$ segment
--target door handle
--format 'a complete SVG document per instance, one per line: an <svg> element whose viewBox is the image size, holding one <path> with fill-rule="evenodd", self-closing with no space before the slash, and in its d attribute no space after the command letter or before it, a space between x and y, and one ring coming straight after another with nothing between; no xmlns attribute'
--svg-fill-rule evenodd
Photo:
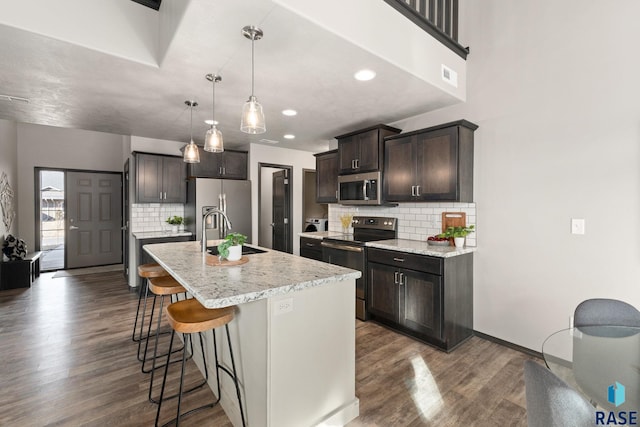
<svg viewBox="0 0 640 427"><path fill-rule="evenodd" d="M275 223L271 223L269 224L271 227L275 227Z"/></svg>
<svg viewBox="0 0 640 427"><path fill-rule="evenodd" d="M79 227L71 225L69 228L69 230L78 230L79 228Z"/></svg>

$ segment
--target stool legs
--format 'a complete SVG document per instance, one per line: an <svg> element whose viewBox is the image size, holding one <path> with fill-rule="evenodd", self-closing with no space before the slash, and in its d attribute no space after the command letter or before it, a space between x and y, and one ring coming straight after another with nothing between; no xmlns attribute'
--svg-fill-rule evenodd
<svg viewBox="0 0 640 427"><path fill-rule="evenodd" d="M184 376L186 357L186 339L192 340L191 334L185 334L185 340L182 361L176 418L163 425L163 427L175 422L176 427L179 427L180 418L205 408L213 407L219 402L221 397L220 374L221 370L227 373L231 378L235 385L243 427L246 426L240 390L237 375L228 324L225 324L225 328L232 366L232 371L230 371L224 366L219 363L218 358L217 346L215 336L215 329L213 333L214 353L216 368L217 390L217 398L214 402L194 409L180 415L180 411L182 400ZM155 425L157 427L160 415L162 403L164 399L164 393L172 349L175 332L174 330L171 337L169 351L167 357L167 361L165 365L165 369L156 418ZM205 369L205 374L208 378L207 366L202 337L199 331L201 346Z"/></svg>
<svg viewBox="0 0 640 427"><path fill-rule="evenodd" d="M136 315L133 328L132 337L132 341L137 342L142 338L140 333L137 338L136 336L136 331L140 312L140 308L142 300L142 296L143 292L142 290L139 290L139 296ZM143 314L144 316L144 312L143 310Z"/></svg>

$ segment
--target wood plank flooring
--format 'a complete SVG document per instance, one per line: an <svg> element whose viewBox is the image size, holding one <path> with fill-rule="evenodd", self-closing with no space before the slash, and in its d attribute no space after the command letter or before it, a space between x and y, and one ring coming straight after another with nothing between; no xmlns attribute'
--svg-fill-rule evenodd
<svg viewBox="0 0 640 427"><path fill-rule="evenodd" d="M137 302L137 294L130 291L121 273L114 272L73 277L51 278L52 274L42 274L32 288L0 292L0 426L152 426L157 406L148 402L148 374L142 374L136 356L137 345L130 340ZM348 426L526 426L523 372L523 363L529 356L488 341L474 337L449 355L371 322L356 321L356 393L360 400L360 416ZM197 413L180 423L185 426L231 426L220 406ZM186 405L202 405L213 399L213 394L206 388L185 398ZM168 420L174 415L175 400L163 407L163 419ZM191 362L187 381L194 382L202 377Z"/></svg>

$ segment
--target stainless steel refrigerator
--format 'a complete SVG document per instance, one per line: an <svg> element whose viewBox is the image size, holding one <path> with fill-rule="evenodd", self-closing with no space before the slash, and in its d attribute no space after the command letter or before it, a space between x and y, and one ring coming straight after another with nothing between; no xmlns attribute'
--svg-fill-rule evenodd
<svg viewBox="0 0 640 427"><path fill-rule="evenodd" d="M202 234L202 225L203 211L208 207L215 207L224 211L232 224L232 229L225 231L240 233L248 236L248 242L252 242L251 233L252 229L251 218L251 180L239 180L204 178L188 178L187 183L187 201L184 211L186 224L185 228L195 234L195 239L200 241ZM206 224L207 240L213 240L223 238L225 224L221 215L215 214L209 217Z"/></svg>

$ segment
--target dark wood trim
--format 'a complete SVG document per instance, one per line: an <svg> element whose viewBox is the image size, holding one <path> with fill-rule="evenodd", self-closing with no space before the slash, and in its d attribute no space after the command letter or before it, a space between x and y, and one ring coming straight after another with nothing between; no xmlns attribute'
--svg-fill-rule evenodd
<svg viewBox="0 0 640 427"><path fill-rule="evenodd" d="M258 232L257 241L259 240L260 230L261 208L261 195L260 191L262 183L261 182L261 167L276 168L286 170L289 188L288 213L289 220L287 229L289 244L290 253L293 253L293 200L293 165L285 165L260 162L258 164Z"/></svg>
<svg viewBox="0 0 640 427"><path fill-rule="evenodd" d="M383 0L389 5L395 9L447 47L462 58L466 60L467 56L470 52L469 47L464 47L444 33L435 25L423 17L402 0ZM430 8L430 15L431 13L432 5Z"/></svg>
<svg viewBox="0 0 640 427"><path fill-rule="evenodd" d="M313 155L316 157L320 155L323 155L331 153L337 153L338 151L338 149L333 149L328 151L316 153ZM309 169L307 170L311 170L313 169Z"/></svg>
<svg viewBox="0 0 640 427"><path fill-rule="evenodd" d="M447 128L454 126L461 126L469 129L475 131L479 126L473 123L463 119L461 120L455 121L427 128L417 130L396 135L392 135L384 138L385 141L417 135L426 132Z"/></svg>
<svg viewBox="0 0 640 427"><path fill-rule="evenodd" d="M369 127L360 129L341 135L335 137L335 139L341 139L349 137L370 131L378 129L382 130L382 129L397 133L399 133L403 130L382 124L378 124Z"/></svg>
<svg viewBox="0 0 640 427"><path fill-rule="evenodd" d="M474 330L474 335L485 340L499 344L503 346L520 352L524 354L538 358L543 359L542 353L530 349L489 335Z"/></svg>
<svg viewBox="0 0 640 427"><path fill-rule="evenodd" d="M454 40L458 41L458 31L459 25L458 21L459 15L459 9L458 0L452 0L452 25L451 36Z"/></svg>
<svg viewBox="0 0 640 427"><path fill-rule="evenodd" d="M161 5L162 0L131 0L134 2L153 9L157 11L158 11Z"/></svg>

